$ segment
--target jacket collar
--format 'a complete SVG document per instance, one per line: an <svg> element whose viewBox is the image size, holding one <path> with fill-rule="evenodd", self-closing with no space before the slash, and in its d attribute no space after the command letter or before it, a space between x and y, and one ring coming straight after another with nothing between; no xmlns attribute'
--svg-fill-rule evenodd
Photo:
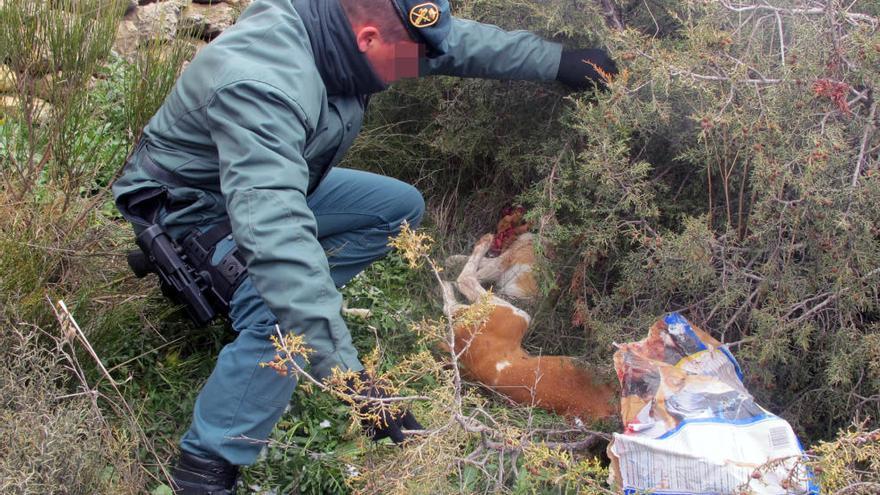
<svg viewBox="0 0 880 495"><path fill-rule="evenodd" d="M366 95L382 91L388 87L376 74L365 55L358 50L354 33L346 14L338 0L293 0L293 4L303 21L309 36L317 68L326 87L328 95Z"/></svg>

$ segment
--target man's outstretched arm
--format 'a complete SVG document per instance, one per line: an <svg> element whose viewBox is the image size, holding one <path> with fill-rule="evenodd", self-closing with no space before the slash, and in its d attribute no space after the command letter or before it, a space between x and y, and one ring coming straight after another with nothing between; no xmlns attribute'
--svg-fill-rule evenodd
<svg viewBox="0 0 880 495"><path fill-rule="evenodd" d="M617 73L616 67L605 51L600 49L564 50L561 44L548 41L528 31L505 31L496 26L453 17L450 31L443 43L445 53L435 58L424 58L420 60L420 75L446 75L464 77L515 80L548 81L558 80L576 89L585 89L596 83L602 86L602 80L595 67L609 74Z"/></svg>

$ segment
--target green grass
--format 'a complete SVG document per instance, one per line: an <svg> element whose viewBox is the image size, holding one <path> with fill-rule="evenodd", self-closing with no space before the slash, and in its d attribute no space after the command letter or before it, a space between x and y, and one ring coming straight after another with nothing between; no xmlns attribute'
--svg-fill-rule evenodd
<svg viewBox="0 0 880 495"><path fill-rule="evenodd" d="M106 356L105 365L118 377L133 377L123 388L126 398L139 412L139 421L148 436L154 439L161 458L170 459L175 455L177 441L188 426L197 390L210 373L216 356L224 344L234 339L234 331L222 324L202 329L193 329L179 312L158 296L158 290L147 283L138 285L150 295L101 313L87 322L95 336L93 343L99 355ZM350 493L347 478L363 466L400 452L387 440L376 446L364 438L353 424L346 406L327 394L299 386L289 408L279 422L258 462L243 471L243 484L255 492L289 493L295 489L304 494ZM408 355L425 349L410 328L411 322L437 317L441 310L435 299L436 290L426 271L411 270L397 253L391 253L350 282L342 291L348 307L368 309L373 313L367 318L351 317L347 319L355 345L363 355L378 345L383 349L379 368L390 368ZM488 410L518 426L553 427L559 425L559 417L540 411L512 411L500 402L489 403ZM410 392L428 391L433 384L429 379L411 384ZM486 480L471 472L463 483L476 489ZM450 479L451 487L461 480ZM161 489L161 484L154 484L151 489Z"/></svg>
<svg viewBox="0 0 880 495"><path fill-rule="evenodd" d="M161 458L170 459L176 454L177 442L188 427L197 391L210 373L219 350L236 336L228 325L221 323L202 329L195 329L177 309L164 300L151 278L115 288L139 295L136 300L108 308L98 306L96 311L88 312L84 300L80 320L92 336L92 344L116 379L132 377L122 388L125 397L139 413L139 422L148 436L154 439ZM273 444L255 465L244 472L246 485L280 489L287 494L286 487L298 486L302 493L343 493L348 470L344 458L361 454L358 430L349 431L350 421L346 406L323 392L306 392L299 386L290 409L282 419L272 437ZM424 274L410 270L399 256L393 253L355 278L342 292L350 307L371 309L370 318L352 318L348 320L355 344L361 353L368 353L378 342L383 350L383 366L389 367L406 355L419 349L416 337L409 329L410 322L433 314L434 309L425 294L432 290ZM323 421L330 421L330 427L320 426Z"/></svg>

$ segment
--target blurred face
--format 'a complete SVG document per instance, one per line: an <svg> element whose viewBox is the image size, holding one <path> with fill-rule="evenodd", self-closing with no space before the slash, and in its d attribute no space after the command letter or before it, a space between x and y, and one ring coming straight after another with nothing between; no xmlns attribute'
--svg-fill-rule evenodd
<svg viewBox="0 0 880 495"><path fill-rule="evenodd" d="M388 42L384 40L378 28L368 25L354 28L359 50L367 57L374 71L387 84L405 78L414 78L419 76L419 57L423 50L422 45L409 40L394 42Z"/></svg>

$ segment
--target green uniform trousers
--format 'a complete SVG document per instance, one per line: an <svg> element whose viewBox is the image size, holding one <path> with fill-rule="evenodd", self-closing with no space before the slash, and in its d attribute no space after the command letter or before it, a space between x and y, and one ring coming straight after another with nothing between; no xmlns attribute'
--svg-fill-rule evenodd
<svg viewBox="0 0 880 495"><path fill-rule="evenodd" d="M238 337L220 351L215 368L196 399L191 427L181 440L181 449L195 454L222 458L236 465L247 465L253 463L274 426L289 403L296 384L295 377L280 375L270 368L261 368L258 364L272 360L275 352L269 337L275 333L276 319L248 277L235 292L231 301L230 321ZM424 200L414 187L395 179L357 170L334 168L308 198L307 202L317 221L319 241L328 258L331 276L337 287L342 286L373 262L388 253L388 238L397 234L404 220L415 226L419 224L424 211ZM235 245L230 236L219 243L213 261L217 264ZM289 284L303 284L298 280L289 280Z"/></svg>

